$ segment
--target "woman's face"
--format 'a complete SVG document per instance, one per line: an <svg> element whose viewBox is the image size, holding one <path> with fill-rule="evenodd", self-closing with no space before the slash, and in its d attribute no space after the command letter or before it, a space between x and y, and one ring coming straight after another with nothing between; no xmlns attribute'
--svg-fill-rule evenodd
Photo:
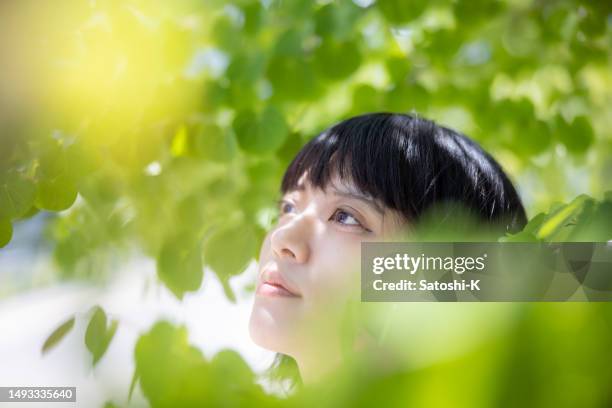
<svg viewBox="0 0 612 408"><path fill-rule="evenodd" d="M286 194L281 201L279 221L267 235L261 248L256 293L250 320L249 328L252 339L262 347L298 358L309 353L317 353L322 345L329 350L339 347L339 320L346 302L353 296L358 296L360 277L359 273L360 245L362 241L376 241L400 231L402 224L400 216L357 191L353 186L334 176L325 190L312 188L303 176L298 184L299 188Z"/></svg>

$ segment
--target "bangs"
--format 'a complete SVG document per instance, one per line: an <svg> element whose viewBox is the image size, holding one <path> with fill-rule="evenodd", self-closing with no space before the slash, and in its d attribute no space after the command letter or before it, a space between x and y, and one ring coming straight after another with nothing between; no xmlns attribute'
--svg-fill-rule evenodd
<svg viewBox="0 0 612 408"><path fill-rule="evenodd" d="M397 145L400 135L393 132L389 117L365 115L342 122L323 132L306 144L289 165L282 180L281 189L282 194L298 189L301 178L306 174L304 181L309 183L313 188L326 189L335 175L342 181L353 186L361 193L381 203L386 207L397 210L403 210L401 193L395 187L402 183L402 168L407 163L402 163L396 152L401 151Z"/></svg>
<svg viewBox="0 0 612 408"><path fill-rule="evenodd" d="M427 119L407 114L395 114L382 112L362 115L350 118L324 131L305 145L290 164L285 172L281 186L282 194L298 189L302 176L314 188L325 190L335 176L389 209L397 211L408 221L417 221L422 214L433 206L454 203L462 205L471 213L488 221L502 221L510 232L522 229L526 222L526 215L519 197L512 184L497 162L476 143L464 135Z"/></svg>

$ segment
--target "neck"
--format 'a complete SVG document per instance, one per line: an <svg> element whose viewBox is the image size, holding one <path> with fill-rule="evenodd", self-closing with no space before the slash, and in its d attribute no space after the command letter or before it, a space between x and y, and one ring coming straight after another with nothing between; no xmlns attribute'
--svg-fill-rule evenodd
<svg viewBox="0 0 612 408"><path fill-rule="evenodd" d="M294 357L297 363L302 380L305 385L314 385L321 382L324 379L329 379L329 376L343 364L343 354L339 340L334 346L331 341L324 344L319 343L319 348L312 347L308 350L311 352L304 352ZM356 361L360 358L367 357L373 358L368 364L374 370L382 370L382 372L393 369L397 359L390 354L386 349L379 346L377 341L368 331L361 331L355 339L352 350L346 350L353 353L348 359Z"/></svg>
<svg viewBox="0 0 612 408"><path fill-rule="evenodd" d="M316 338L310 338L306 341L298 348L299 352L296 352L293 356L296 361L304 385L312 385L317 383L342 365L342 350L340 337L336 336L320 336ZM318 333L328 333L332 331L322 330L319 327Z"/></svg>
<svg viewBox="0 0 612 408"><path fill-rule="evenodd" d="M322 353L320 349L318 352L309 353L295 357L299 370L304 385L314 385L326 378L336 369L341 365L341 357L340 350L336 353Z"/></svg>

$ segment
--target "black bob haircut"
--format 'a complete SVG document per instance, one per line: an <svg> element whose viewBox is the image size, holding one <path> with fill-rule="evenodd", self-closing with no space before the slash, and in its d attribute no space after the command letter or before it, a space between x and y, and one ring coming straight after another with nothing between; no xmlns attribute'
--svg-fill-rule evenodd
<svg viewBox="0 0 612 408"><path fill-rule="evenodd" d="M281 186L282 195L296 189L303 174L308 171L306 179L313 187L325 189L335 171L342 180L350 180L361 192L369 195L391 209L398 211L406 221L416 223L427 210L438 204L459 204L479 220L501 225L506 232L519 232L527 222L525 211L517 192L499 164L475 142L458 132L416 115L381 112L360 115L342 121L325 130L305 145L289 165L284 175Z"/></svg>

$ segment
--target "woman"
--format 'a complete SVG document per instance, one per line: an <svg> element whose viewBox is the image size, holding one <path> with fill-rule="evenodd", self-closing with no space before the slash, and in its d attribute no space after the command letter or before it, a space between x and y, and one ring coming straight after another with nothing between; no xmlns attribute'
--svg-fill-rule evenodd
<svg viewBox="0 0 612 408"><path fill-rule="evenodd" d="M260 346L278 352L277 365L295 362L304 383L313 383L342 364L343 340L340 325L347 303L354 299L360 282L359 273L360 245L362 241L390 240L412 230L427 212L440 205L459 204L474 216L490 225L500 226L502 232L518 232L526 223L526 215L517 192L497 162L466 136L428 120L408 114L374 113L350 118L324 131L304 146L288 167L282 181L279 221L267 235L261 249L257 287L249 328L252 339ZM363 335L353 338L354 348L368 337ZM441 215L448 218L450 209Z"/></svg>

